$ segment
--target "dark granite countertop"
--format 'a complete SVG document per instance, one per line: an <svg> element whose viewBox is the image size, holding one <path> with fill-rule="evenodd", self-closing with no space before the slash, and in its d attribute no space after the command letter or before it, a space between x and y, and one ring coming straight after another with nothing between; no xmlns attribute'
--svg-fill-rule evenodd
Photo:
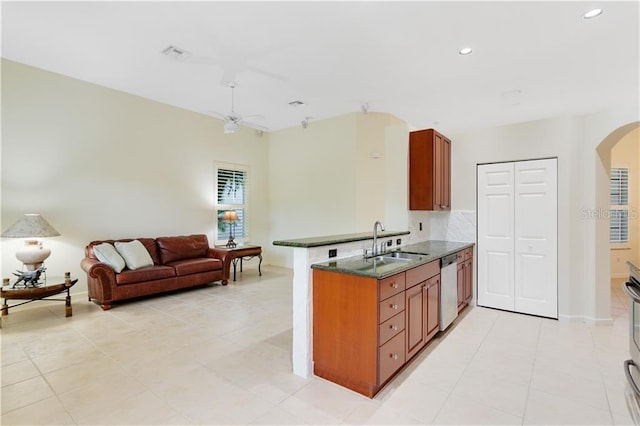
<svg viewBox="0 0 640 426"><path fill-rule="evenodd" d="M441 258L449 254L455 253L466 248L474 245L474 243L433 240L425 242L401 246L400 251L408 253L420 254L420 259L403 262L391 262L391 263L375 261L372 259L366 259L362 256L356 256L312 264L310 268L380 279L402 272L415 267Z"/></svg>
<svg viewBox="0 0 640 426"><path fill-rule="evenodd" d="M363 232L361 233L357 233L337 235L305 238L286 240L273 241L273 245L280 246L299 247L306 248L345 243L371 239L373 238L373 232ZM379 239L396 236L409 234L409 231L383 231L378 234Z"/></svg>

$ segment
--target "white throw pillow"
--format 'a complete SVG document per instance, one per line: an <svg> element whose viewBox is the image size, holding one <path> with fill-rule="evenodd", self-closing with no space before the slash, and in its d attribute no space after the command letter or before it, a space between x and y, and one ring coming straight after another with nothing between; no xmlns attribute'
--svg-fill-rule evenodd
<svg viewBox="0 0 640 426"><path fill-rule="evenodd" d="M124 269L125 265L125 261L120 255L117 251L114 246L109 243L102 243L93 247L93 251L98 260L110 266L116 273L120 273Z"/></svg>
<svg viewBox="0 0 640 426"><path fill-rule="evenodd" d="M154 265L153 261L149 253L142 243L138 240L133 240L133 241L124 243L122 242L115 242L115 247L124 260L128 268L133 270Z"/></svg>

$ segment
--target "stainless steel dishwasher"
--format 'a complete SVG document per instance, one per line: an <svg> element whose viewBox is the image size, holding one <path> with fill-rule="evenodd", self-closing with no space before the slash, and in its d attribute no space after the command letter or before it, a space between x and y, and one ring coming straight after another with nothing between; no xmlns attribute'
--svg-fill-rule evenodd
<svg viewBox="0 0 640 426"><path fill-rule="evenodd" d="M440 300L440 313L439 317L440 323L440 330L445 330L454 320L458 316L457 291L457 256L455 253L441 258L441 269L440 273L441 277Z"/></svg>

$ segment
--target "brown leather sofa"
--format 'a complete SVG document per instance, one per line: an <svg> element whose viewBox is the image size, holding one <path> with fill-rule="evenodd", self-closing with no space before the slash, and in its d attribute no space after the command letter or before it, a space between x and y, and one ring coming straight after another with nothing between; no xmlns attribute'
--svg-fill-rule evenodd
<svg viewBox="0 0 640 426"><path fill-rule="evenodd" d="M155 265L134 270L125 269L117 273L108 265L99 261L93 251L93 246L103 243L130 242L134 239L93 241L85 247L85 257L81 262L81 267L87 274L88 296L90 301L94 299L99 302L103 310L111 309L112 302L185 288L199 286L221 280L223 285L227 284L229 277L229 267L223 268L222 260L209 245L207 236L203 234L198 235L149 238L137 238L148 251Z"/></svg>

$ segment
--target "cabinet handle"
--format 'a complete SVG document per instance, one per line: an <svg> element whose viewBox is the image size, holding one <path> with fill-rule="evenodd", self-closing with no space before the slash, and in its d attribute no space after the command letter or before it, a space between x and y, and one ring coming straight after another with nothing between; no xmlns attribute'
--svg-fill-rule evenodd
<svg viewBox="0 0 640 426"><path fill-rule="evenodd" d="M390 354L389 357L395 360L399 359L398 358L398 355L396 354Z"/></svg>
<svg viewBox="0 0 640 426"><path fill-rule="evenodd" d="M391 324L389 327L391 330L396 331L398 330L398 327L395 325Z"/></svg>
<svg viewBox="0 0 640 426"><path fill-rule="evenodd" d="M390 308L398 310L396 309L398 309L398 305L396 304L390 304L390 306L389 304Z"/></svg>
<svg viewBox="0 0 640 426"><path fill-rule="evenodd" d="M395 282L394 282L390 284L391 287L395 289L399 288L398 287L398 284Z"/></svg>

